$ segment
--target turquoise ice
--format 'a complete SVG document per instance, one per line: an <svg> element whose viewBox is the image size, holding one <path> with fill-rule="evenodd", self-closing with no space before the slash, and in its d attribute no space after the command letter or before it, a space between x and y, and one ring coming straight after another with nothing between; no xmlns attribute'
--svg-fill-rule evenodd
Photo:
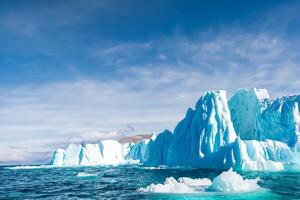
<svg viewBox="0 0 300 200"><path fill-rule="evenodd" d="M147 139L136 143L131 143L121 144L117 141L109 140L102 141L97 144L70 144L67 150L59 149L54 152L53 158L51 164L57 166L84 165L101 165L122 164L131 162L134 160L149 166L157 166L161 165L172 166L185 166L201 168L218 169L226 169L233 168L239 170L266 170L277 171L287 169L297 162L297 158L299 142L300 118L299 112L300 108L300 96L281 97L277 99L271 100L266 89L254 89L249 90L245 89L239 89L228 101L226 95L226 91L222 90L218 91L207 91L197 102L194 109L188 108L185 117L178 123L173 132L166 130L161 133L153 135L151 139Z"/></svg>

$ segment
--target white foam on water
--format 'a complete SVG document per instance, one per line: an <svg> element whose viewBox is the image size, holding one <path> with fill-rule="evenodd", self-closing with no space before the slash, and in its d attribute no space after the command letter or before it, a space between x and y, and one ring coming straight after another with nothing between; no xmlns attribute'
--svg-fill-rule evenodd
<svg viewBox="0 0 300 200"><path fill-rule="evenodd" d="M144 169L151 170L156 170L165 169L172 168L164 165L160 165L158 166L153 166L147 167L149 166L145 167L144 168Z"/></svg>
<svg viewBox="0 0 300 200"><path fill-rule="evenodd" d="M226 192L231 193L244 192L248 192L256 190L260 188L257 184L259 178L253 179L245 179L237 173L232 171L232 169L224 172L218 176L212 181L207 178L202 178L194 179L187 177L182 177L177 180L172 177L168 177L163 184L156 184L152 183L152 184L144 188L140 188L138 191L142 192L151 193L190 193L217 192Z"/></svg>
<svg viewBox="0 0 300 200"><path fill-rule="evenodd" d="M25 165L21 166L17 166L11 167L7 167L7 169L17 170L22 169L26 169L24 170L29 169L39 169L48 168L52 168L55 166L49 165L42 165L32 166L28 165Z"/></svg>
<svg viewBox="0 0 300 200"><path fill-rule="evenodd" d="M89 173L83 172L79 172L77 175L77 177L94 177L98 175L98 174Z"/></svg>

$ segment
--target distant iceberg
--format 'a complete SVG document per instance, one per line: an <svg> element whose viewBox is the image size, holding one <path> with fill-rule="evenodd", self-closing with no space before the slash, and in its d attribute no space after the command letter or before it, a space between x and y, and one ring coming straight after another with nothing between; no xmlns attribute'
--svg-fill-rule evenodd
<svg viewBox="0 0 300 200"><path fill-rule="evenodd" d="M124 164L130 162L130 158L126 159L125 158L128 153L128 144L121 144L117 141L113 140L104 140L96 144L70 144L66 150L62 149L57 149L54 153L52 158L51 165L58 166L76 166L80 165L84 166L103 165L113 165Z"/></svg>
<svg viewBox="0 0 300 200"><path fill-rule="evenodd" d="M58 149L54 152L51 164L55 166L100 165L112 165L128 163L134 160L149 166L189 166L201 168L218 169L226 169L233 168L239 170L269 170L274 171L283 170L298 160L296 158L299 151L300 137L300 96L282 97L274 100L270 100L267 90L263 89L240 89L227 102L226 91L206 91L196 104L195 109L189 108L186 113L185 117L176 126L174 132L167 130L159 134L155 134L149 139L145 139L135 143L122 143L112 140L105 140L101 141L97 144L70 144L66 150Z"/></svg>

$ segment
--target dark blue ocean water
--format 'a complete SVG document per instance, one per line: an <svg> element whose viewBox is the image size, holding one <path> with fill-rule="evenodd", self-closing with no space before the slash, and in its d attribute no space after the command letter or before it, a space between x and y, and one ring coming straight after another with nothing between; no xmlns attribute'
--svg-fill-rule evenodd
<svg viewBox="0 0 300 200"><path fill-rule="evenodd" d="M221 173L218 171L214 171L194 169L157 169L147 168L137 165L127 165L129 166L107 167L87 167L65 168L48 168L26 169L10 169L6 167L0 167L0 199L166 199L255 199L300 199L300 172L286 172L272 173L260 172L242 173L243 177L252 178L260 176L259 185L267 190L238 194L208 193L193 195L149 194L137 192L137 188L145 187L152 183L163 183L166 177L172 176L176 179L180 177L202 178L207 177L212 179ZM78 172L83 172L97 174L95 177L77 177Z"/></svg>

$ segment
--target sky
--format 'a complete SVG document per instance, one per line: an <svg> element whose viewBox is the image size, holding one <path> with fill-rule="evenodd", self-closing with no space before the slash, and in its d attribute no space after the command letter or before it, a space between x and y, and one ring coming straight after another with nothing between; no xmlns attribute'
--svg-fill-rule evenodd
<svg viewBox="0 0 300 200"><path fill-rule="evenodd" d="M167 129L173 130L178 121L182 119L188 107L193 107L198 98L207 90L226 89L228 99L238 88L267 88L272 98L300 93L300 28L299 1L255 1L216 0L198 1L156 0L149 1L139 0L108 1L84 0L61 1L57 0L46 1L32 0L1 0L0 5L0 164L19 164L48 162L55 147L64 147L71 142L94 142L103 139L115 139L128 135L157 133Z"/></svg>

